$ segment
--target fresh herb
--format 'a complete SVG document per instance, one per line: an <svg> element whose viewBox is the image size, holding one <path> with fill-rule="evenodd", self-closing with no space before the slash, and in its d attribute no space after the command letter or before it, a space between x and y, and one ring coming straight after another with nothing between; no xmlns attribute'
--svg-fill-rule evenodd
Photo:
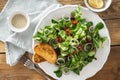
<svg viewBox="0 0 120 80"><path fill-rule="evenodd" d="M86 26L88 27L93 26L93 22L89 21L91 22L87 22Z"/></svg>
<svg viewBox="0 0 120 80"><path fill-rule="evenodd" d="M62 75L62 71L59 69L53 72L55 73L57 77L61 77Z"/></svg>
<svg viewBox="0 0 120 80"><path fill-rule="evenodd" d="M100 22L96 25L96 29L100 30L101 29L105 26L102 24L104 23Z"/></svg>

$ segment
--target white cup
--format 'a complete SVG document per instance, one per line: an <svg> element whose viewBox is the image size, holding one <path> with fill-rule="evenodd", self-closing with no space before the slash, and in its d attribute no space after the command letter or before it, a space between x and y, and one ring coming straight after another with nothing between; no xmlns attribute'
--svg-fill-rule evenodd
<svg viewBox="0 0 120 80"><path fill-rule="evenodd" d="M8 18L8 24L10 28L13 32L22 32L26 30L29 26L30 24L30 20L29 16L25 13L20 11L16 11L12 13L11 14Z"/></svg>
<svg viewBox="0 0 120 80"><path fill-rule="evenodd" d="M88 0L84 0L84 2L86 6L86 7L95 12L102 12L108 9L110 6L112 2L112 0L106 0L104 4L104 7L99 9L94 8L89 5Z"/></svg>

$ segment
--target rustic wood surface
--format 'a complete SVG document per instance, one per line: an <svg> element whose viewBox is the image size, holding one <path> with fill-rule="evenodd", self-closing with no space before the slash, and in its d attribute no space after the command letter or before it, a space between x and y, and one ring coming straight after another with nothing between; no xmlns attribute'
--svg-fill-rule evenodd
<svg viewBox="0 0 120 80"><path fill-rule="evenodd" d="M113 0L112 4L110 8L104 12L98 13L101 18L104 19L105 22L109 30L111 39L111 51L107 61L103 68L94 76L89 79L86 80L120 80L120 0ZM22 65L19 62L16 66L12 67L11 67L8 65L6 63L5 51L4 44L3 42L0 42L0 80L43 80L41 76L34 71L32 71L26 68ZM57 0L64 5L69 4L82 4L80 5L85 6L83 0ZM0 0L0 11L2 10L7 1L8 0Z"/></svg>

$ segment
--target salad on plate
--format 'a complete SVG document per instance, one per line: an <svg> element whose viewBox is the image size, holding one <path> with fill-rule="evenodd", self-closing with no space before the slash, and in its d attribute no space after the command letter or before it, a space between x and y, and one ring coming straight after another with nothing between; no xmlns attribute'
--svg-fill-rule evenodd
<svg viewBox="0 0 120 80"><path fill-rule="evenodd" d="M70 71L72 71L77 74L79 75L81 70L82 70L84 66L85 66L89 63L92 62L93 59L96 60L98 59L95 56L96 52L103 44L107 37L104 37L100 36L99 31L104 28L104 24L102 22L98 22L95 26L93 26L94 22L90 21L87 21L84 17L83 19L81 11L79 5L76 9L71 12L69 17L64 16L58 19L52 19L50 25L46 25L44 28L40 28L34 36L34 39L36 43L43 43L48 45L52 47L52 48L55 52L56 53L53 53L57 55L54 63L57 67L58 65L58 69L54 71L57 77L61 77L62 75L62 73L66 73ZM42 55L40 55L45 53L39 52L41 54L38 54L39 57L37 58L44 58L41 60L46 61L46 58ZM49 53L49 49L45 51L48 51ZM53 55L48 53L49 55Z"/></svg>

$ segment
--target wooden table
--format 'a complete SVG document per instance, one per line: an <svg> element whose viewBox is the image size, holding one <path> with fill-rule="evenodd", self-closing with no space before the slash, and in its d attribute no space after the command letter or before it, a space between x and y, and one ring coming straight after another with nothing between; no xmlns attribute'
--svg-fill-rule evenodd
<svg viewBox="0 0 120 80"><path fill-rule="evenodd" d="M107 61L103 68L94 76L89 79L86 80L120 80L120 0L113 0L111 7L106 11L104 12L98 13L100 16L105 22L109 30L111 38L111 51ZM26 68L22 65L19 62L16 66L10 67L10 66L6 64L6 60L5 53L4 43L0 42L0 80L43 80L41 76L34 71L32 71ZM80 4L84 6L83 0L57 0L61 3L65 5L66 4ZM0 11L1 11L7 1L8 0L0 0Z"/></svg>

